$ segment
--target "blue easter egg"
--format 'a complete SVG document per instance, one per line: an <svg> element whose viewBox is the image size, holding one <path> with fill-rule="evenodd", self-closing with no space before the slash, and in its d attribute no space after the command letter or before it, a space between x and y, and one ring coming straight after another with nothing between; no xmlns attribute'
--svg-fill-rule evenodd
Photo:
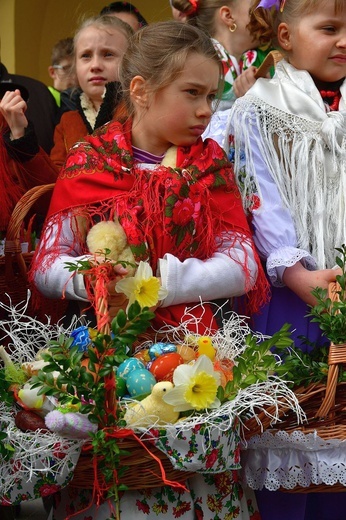
<svg viewBox="0 0 346 520"><path fill-rule="evenodd" d="M144 364L138 359L134 358L129 358L122 362L119 366L116 373L118 377L124 378L126 382L128 376L132 371L145 368Z"/></svg>
<svg viewBox="0 0 346 520"><path fill-rule="evenodd" d="M158 342L149 347L148 351L150 359L153 360L160 356L164 354L176 352L177 350L177 346L171 343Z"/></svg>
<svg viewBox="0 0 346 520"><path fill-rule="evenodd" d="M142 395L146 395L150 394L153 387L156 383L156 379L149 371L144 368L135 370L130 373L127 378L126 383L129 394L133 397L137 397Z"/></svg>

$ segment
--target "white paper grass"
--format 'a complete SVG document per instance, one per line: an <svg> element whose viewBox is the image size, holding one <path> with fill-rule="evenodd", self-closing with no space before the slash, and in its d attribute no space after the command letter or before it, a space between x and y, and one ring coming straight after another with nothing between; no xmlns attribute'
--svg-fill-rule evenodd
<svg viewBox="0 0 346 520"><path fill-rule="evenodd" d="M78 460L81 447L83 442L67 439L50 432L46 433L39 430L27 433L20 430L15 426L14 419L14 413L10 413L7 407L2 403L0 403L0 422L1 430L7 434L7 443L11 445L14 449L13 457L7 462L1 461L0 468L0 498L5 496L9 493L13 492L13 488L18 485L23 486L31 482L34 487L36 482L41 476L49 474L54 476L54 480L57 485L66 485L66 480L72 476L74 468Z"/></svg>
<svg viewBox="0 0 346 520"><path fill-rule="evenodd" d="M68 480L72 477L74 468L78 460L80 451L83 441L71 440L50 432L46 433L39 431L27 433L20 430L16 427L14 422L15 412L7 407L4 403L0 403L0 431L7 433L7 441L14 449L13 457L7 462L0 460L0 501L5 496L9 500L16 495L16 485L22 486L26 489L30 488L30 493L35 486L35 482L44 474L53 475L57 485L66 485ZM68 332L59 324L53 326L47 316L47 323L43 323L26 315L27 301L15 306L7 305L0 302L0 305L10 317L0 321L0 344L6 339L11 358L15 362L21 363L34 360L36 352L40 349L47 347L50 341L58 338L61 333ZM79 324L76 319L68 329L72 330Z"/></svg>

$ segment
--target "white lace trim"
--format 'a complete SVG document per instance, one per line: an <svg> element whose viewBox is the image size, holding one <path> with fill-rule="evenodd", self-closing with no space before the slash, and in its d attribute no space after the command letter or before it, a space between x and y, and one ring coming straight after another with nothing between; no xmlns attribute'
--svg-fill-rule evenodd
<svg viewBox="0 0 346 520"><path fill-rule="evenodd" d="M317 268L316 263L309 253L303 250L292 247L282 247L272 252L267 259L267 272L272 284L277 287L282 287L286 284L282 282L281 278L283 270L277 268L284 267L291 267L301 260L303 265L309 270L313 270Z"/></svg>
<svg viewBox="0 0 346 520"><path fill-rule="evenodd" d="M326 484L331 486L339 483L346 486L346 442L339 439L334 439L326 441L317 436L317 432L306 434L298 430L289 435L286 431L273 432L267 431L260 435L255 436L243 447L242 456L243 477L245 482L251 489L258 490L265 488L275 492L278 488L293 489L298 485L308 487L312 484Z"/></svg>
<svg viewBox="0 0 346 520"><path fill-rule="evenodd" d="M92 128L93 129L95 128L96 118L97 118L98 110L96 110L92 102L84 92L82 92L80 96L81 107L87 120Z"/></svg>

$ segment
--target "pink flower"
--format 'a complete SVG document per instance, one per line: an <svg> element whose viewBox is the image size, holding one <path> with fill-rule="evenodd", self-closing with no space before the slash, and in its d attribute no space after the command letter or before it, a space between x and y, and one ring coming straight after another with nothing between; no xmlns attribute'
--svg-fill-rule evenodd
<svg viewBox="0 0 346 520"><path fill-rule="evenodd" d="M83 152L79 151L79 152L69 154L67 158L65 167L66 169L72 167L76 165L85 165L87 161L87 156L85 152Z"/></svg>
<svg viewBox="0 0 346 520"><path fill-rule="evenodd" d="M174 223L180 226L186 226L191 220L194 213L194 206L191 199L187 198L182 201L177 201L173 208L173 212L172 219Z"/></svg>

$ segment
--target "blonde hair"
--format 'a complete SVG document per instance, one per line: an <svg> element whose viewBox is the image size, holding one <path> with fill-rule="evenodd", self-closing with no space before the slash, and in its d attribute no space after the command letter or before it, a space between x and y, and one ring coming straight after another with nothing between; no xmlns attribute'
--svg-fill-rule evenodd
<svg viewBox="0 0 346 520"><path fill-rule="evenodd" d="M114 16L101 15L89 18L83 21L77 30L74 36L73 43L74 41L74 48L75 48L81 33L85 29L91 27L101 30L116 29L124 35L128 39L132 36L134 32L132 28L126 23L120 19Z"/></svg>
<svg viewBox="0 0 346 520"><path fill-rule="evenodd" d="M262 32L261 42L272 40L275 46L280 47L277 37L277 30L280 23L286 23L293 24L298 21L304 16L317 10L322 5L331 2L332 0L286 0L282 10L258 8L254 13L258 26L262 26L259 32ZM334 0L334 5L335 13L338 14L345 8L345 0ZM250 25L249 30L254 29Z"/></svg>
<svg viewBox="0 0 346 520"><path fill-rule="evenodd" d="M219 66L221 79L221 63L217 53L209 37L197 28L181 22L172 20L163 22L152 23L136 32L129 41L129 45L121 63L119 76L123 91L124 100L128 114L133 116L133 107L130 95L130 85L133 78L138 75L145 78L153 94L166 87L179 76L183 69L188 55L195 53L202 55L207 59L214 60ZM220 89L222 85L220 80Z"/></svg>

